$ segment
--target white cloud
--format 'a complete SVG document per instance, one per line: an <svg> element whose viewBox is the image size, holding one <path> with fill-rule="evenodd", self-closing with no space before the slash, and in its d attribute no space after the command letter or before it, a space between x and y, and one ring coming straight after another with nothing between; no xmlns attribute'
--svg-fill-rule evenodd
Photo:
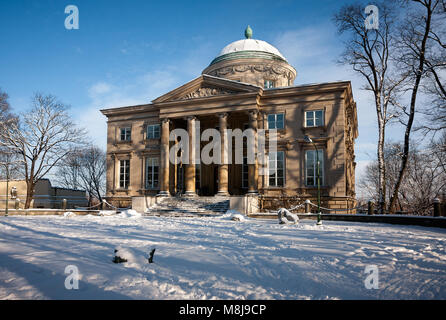
<svg viewBox="0 0 446 320"><path fill-rule="evenodd" d="M88 89L89 96L94 98L95 96L103 94L111 91L112 87L110 84L103 82L99 82L90 87L89 91Z"/></svg>
<svg viewBox="0 0 446 320"><path fill-rule="evenodd" d="M283 33L279 34L274 42L279 50L287 59L290 63L297 66L302 64L309 63L313 64L317 61L324 60L330 53L330 41L331 41L329 29L325 26L319 26L317 27L307 27L296 30L289 30Z"/></svg>

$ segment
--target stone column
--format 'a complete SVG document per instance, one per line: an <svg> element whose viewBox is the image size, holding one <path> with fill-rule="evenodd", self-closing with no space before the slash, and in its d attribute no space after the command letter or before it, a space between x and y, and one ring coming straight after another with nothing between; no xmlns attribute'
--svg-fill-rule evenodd
<svg viewBox="0 0 446 320"><path fill-rule="evenodd" d="M221 161L218 168L219 183L218 184L218 191L217 196L229 196L228 187L228 171L229 167L228 162L228 143L226 134L227 126L227 122L228 114L226 113L218 114L219 118L219 127L221 139Z"/></svg>
<svg viewBox="0 0 446 320"><path fill-rule="evenodd" d="M253 152L254 155L256 155L255 162L254 164L248 164L248 194L258 194L258 188L257 184L258 182L257 159L257 136L258 120L257 122L258 116L258 110L254 110L249 112L249 128L254 130L254 142L251 147L251 151L248 150L248 152ZM249 142L248 145L249 148Z"/></svg>
<svg viewBox="0 0 446 320"><path fill-rule="evenodd" d="M189 163L185 167L185 184L186 188L185 193L186 196L196 196L196 192L195 185L196 187L195 156L195 125L196 117L192 116L187 117L187 127L189 139L189 146L188 144L189 152Z"/></svg>
<svg viewBox="0 0 446 320"><path fill-rule="evenodd" d="M161 155L160 168L160 190L159 195L166 196L170 196L169 187L169 171L170 167L169 158L169 139L170 129L169 131L170 119L162 119L161 136L160 157Z"/></svg>

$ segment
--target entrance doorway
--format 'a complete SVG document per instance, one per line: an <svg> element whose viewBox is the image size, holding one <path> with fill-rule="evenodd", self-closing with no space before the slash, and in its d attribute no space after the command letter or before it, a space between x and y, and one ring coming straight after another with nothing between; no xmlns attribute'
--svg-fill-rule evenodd
<svg viewBox="0 0 446 320"><path fill-rule="evenodd" d="M175 185L176 189L175 191L176 195L180 195L184 194L185 187L184 178L184 166L180 165L177 165L176 168L176 181Z"/></svg>

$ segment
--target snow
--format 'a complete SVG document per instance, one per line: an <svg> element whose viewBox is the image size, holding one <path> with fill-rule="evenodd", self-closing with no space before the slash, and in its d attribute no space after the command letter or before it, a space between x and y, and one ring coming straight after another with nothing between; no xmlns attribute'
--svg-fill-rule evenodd
<svg viewBox="0 0 446 320"><path fill-rule="evenodd" d="M246 220L244 216L241 214L233 214L231 218L232 221L237 221L242 222Z"/></svg>
<svg viewBox="0 0 446 320"><path fill-rule="evenodd" d="M290 223L290 222L295 224L299 223L299 219L297 215L292 213L288 210L285 208L280 208L277 213L280 225L281 224L285 224Z"/></svg>
<svg viewBox="0 0 446 320"><path fill-rule="evenodd" d="M226 217L233 221L237 221L242 222L246 220L244 215L243 215L239 212L235 210L227 210L225 214L225 215L221 216L224 218L226 218Z"/></svg>
<svg viewBox="0 0 446 320"><path fill-rule="evenodd" d="M71 217L76 216L76 214L70 211L68 211L64 213L63 216L66 217Z"/></svg>
<svg viewBox="0 0 446 320"><path fill-rule="evenodd" d="M108 216L117 214L118 213L114 210L100 210L98 214L100 216Z"/></svg>
<svg viewBox="0 0 446 320"><path fill-rule="evenodd" d="M139 218L143 215L142 214L134 210L130 209L123 211L117 215L121 218Z"/></svg>
<svg viewBox="0 0 446 320"><path fill-rule="evenodd" d="M114 252L114 256L121 257L119 258L127 260L128 265L132 264L136 266L141 265L139 264L143 264L148 260L144 257L145 256L140 254L140 252L136 251L131 248L121 246L117 246Z"/></svg>
<svg viewBox="0 0 446 320"><path fill-rule="evenodd" d="M73 216L68 219L62 216L20 216L0 217L0 299L446 299L446 229L367 223L328 221L317 227L314 220L301 219L299 224L278 224L276 220L244 218L243 224L231 221L228 216L200 218L172 218L140 216L130 211L110 216ZM64 285L67 275L64 271L68 265L75 265L80 272L78 290L67 290ZM364 283L368 275L363 272L368 265L377 265L379 272L379 289L366 289ZM125 263L112 263L115 248L131 259ZM154 247L156 251L151 265L146 260Z"/></svg>

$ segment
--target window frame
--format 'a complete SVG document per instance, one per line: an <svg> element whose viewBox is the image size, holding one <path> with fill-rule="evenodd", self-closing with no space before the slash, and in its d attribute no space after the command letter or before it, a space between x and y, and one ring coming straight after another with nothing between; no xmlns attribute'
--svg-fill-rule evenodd
<svg viewBox="0 0 446 320"><path fill-rule="evenodd" d="M119 160L119 189L129 189L130 183L130 159L121 159L123 160Z"/></svg>
<svg viewBox="0 0 446 320"><path fill-rule="evenodd" d="M265 89L269 89L277 87L276 86L276 81L271 79L264 79L264 84L263 88ZM267 82L270 85L268 86L267 87Z"/></svg>
<svg viewBox="0 0 446 320"><path fill-rule="evenodd" d="M122 142L130 142L131 140L132 132L132 128L131 126L128 126L124 127L120 127L119 130L119 141ZM124 140L123 137L123 130L125 130L124 133Z"/></svg>
<svg viewBox="0 0 446 320"><path fill-rule="evenodd" d="M304 121L305 121L304 126L305 128L309 128L322 127L325 125L325 110L323 109L318 109L314 110L309 110L305 111ZM322 113L321 120L321 124L317 126L316 119L317 121L316 112L320 112ZM308 120L310 120L310 118L308 118L308 114L312 112L312 116L311 120L313 121L313 125L311 126L308 125Z"/></svg>
<svg viewBox="0 0 446 320"><path fill-rule="evenodd" d="M148 124L146 127L146 139L149 140L160 139L161 133L161 128L160 124ZM153 134L152 138L149 134L149 132L150 128L158 128L158 130L153 129L153 130L150 131L151 134ZM157 135L155 134L157 131Z"/></svg>
<svg viewBox="0 0 446 320"><path fill-rule="evenodd" d="M316 150L312 149L307 149L309 150L305 150L305 160L304 158L305 163L304 167L305 173L305 185L308 187L317 187L317 167ZM317 149L319 154L320 168L320 186L324 186L325 178L325 169L324 171L325 160L324 155L325 153L323 149ZM308 155L309 151L313 153L313 165L314 163L313 171L313 175L311 176L308 175ZM314 179L314 184L309 184L308 181L309 177Z"/></svg>
<svg viewBox="0 0 446 320"><path fill-rule="evenodd" d="M284 130L285 128L285 113L283 112L281 113L275 113L267 114L267 124L268 130L274 130L272 129L279 130ZM282 117L282 128L278 128L277 125L278 120L277 119L280 114ZM270 116L274 116L274 121L275 127L273 128L270 127L270 123L269 118Z"/></svg>
<svg viewBox="0 0 446 320"><path fill-rule="evenodd" d="M280 188L284 188L286 184L286 155L284 151L277 151L275 152L270 152L268 155L268 187ZM275 173L274 184L271 184L271 157L272 153L276 155L274 160L274 171ZM279 170L278 165L278 154L282 154L282 163L283 161L282 168L282 176L279 176L278 171ZM278 181L281 177L283 184L279 185Z"/></svg>
<svg viewBox="0 0 446 320"><path fill-rule="evenodd" d="M152 190L157 189L159 188L160 166L160 162L158 157L146 157L145 160L145 189L148 190ZM151 186L149 183L149 176L151 179ZM157 179L155 179L155 174L157 177ZM157 169L155 173L155 168Z"/></svg>

